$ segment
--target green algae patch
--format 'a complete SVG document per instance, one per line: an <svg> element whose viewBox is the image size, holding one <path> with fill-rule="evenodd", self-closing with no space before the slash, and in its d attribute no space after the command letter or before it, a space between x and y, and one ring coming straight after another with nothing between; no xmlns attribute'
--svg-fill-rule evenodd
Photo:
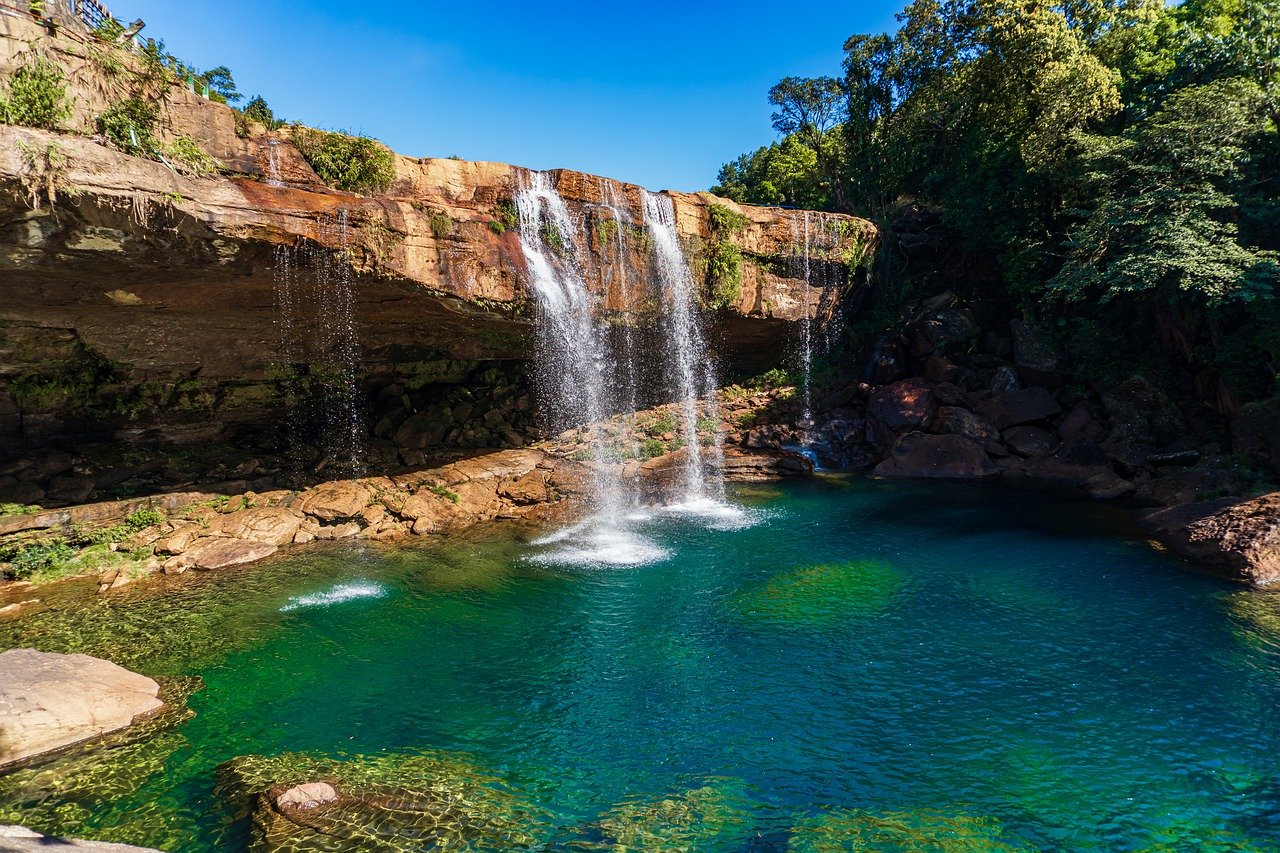
<svg viewBox="0 0 1280 853"><path fill-rule="evenodd" d="M340 849L390 851L480 851L537 849L550 832L549 815L462 755L427 751L401 754L315 756L291 752L272 757L241 756L217 768L218 794L251 821L251 849L276 851L316 851ZM333 797L311 804L291 805L280 797L296 785L320 783L331 787Z"/></svg>
<svg viewBox="0 0 1280 853"><path fill-rule="evenodd" d="M866 851L870 853L1011 853L1028 849L999 840L1004 830L996 819L946 811L921 810L875 814L860 810L835 810L810 818L793 829L788 849L794 853L836 853L840 851Z"/></svg>
<svg viewBox="0 0 1280 853"><path fill-rule="evenodd" d="M733 840L741 838L749 818L748 803L739 781L708 779L709 784L656 800L638 800L619 803L606 812L583 833L590 837L572 844L574 849L625 852L688 851L734 849Z"/></svg>
<svg viewBox="0 0 1280 853"><path fill-rule="evenodd" d="M793 569L774 576L762 585L748 590L737 599L738 610L747 618L771 624L817 626L870 616L889 609L906 585L906 577L886 563L872 560L858 560L847 562L815 565Z"/></svg>

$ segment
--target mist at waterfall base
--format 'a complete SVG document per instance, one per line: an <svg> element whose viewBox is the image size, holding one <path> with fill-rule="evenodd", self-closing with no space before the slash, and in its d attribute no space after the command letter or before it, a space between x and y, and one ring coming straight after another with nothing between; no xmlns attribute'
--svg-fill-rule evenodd
<svg viewBox="0 0 1280 853"><path fill-rule="evenodd" d="M1121 511L980 487L850 479L733 490L729 497L761 515L755 527L729 532L658 520L645 533L669 557L621 572L533 562L522 530L498 525L465 537L325 546L234 571L170 578L162 596L127 587L103 602L87 584L82 603L0 623L0 644L102 655L154 676L200 675L206 687L189 699L195 714L161 752L92 796L82 789L114 750L21 792L0 784L0 808L7 820L46 831L146 844L177 853L244 849L248 823L214 791L216 766L244 754L398 755L432 750L463 757L550 815L536 834L541 851L611 849L608 830L629 815L658 838L645 849L708 852L862 849L842 841L841 831L890 840L866 849L1259 851L1280 845L1280 600L1193 572L1129 532ZM976 825L1003 830L997 846L962 834ZM689 796L718 808L682 824ZM831 830L830 847L804 846L818 826Z"/></svg>
<svg viewBox="0 0 1280 853"><path fill-rule="evenodd" d="M724 501L723 455L714 360L706 342L695 279L677 233L674 205L668 196L642 191L643 223L633 222L620 187L601 178L601 205L575 215L556 190L550 173L528 172L515 194L520 242L537 308L536 383L551 432L580 426L591 451L591 513L579 523L533 542L539 561L580 565L640 565L668 556L641 528L657 515L679 515L715 526L742 527L752 516ZM660 379L659 400L676 404L684 460L677 496L658 507L644 507L621 476L622 461L639 457L634 430L613 431L610 418L636 410L640 359ZM662 345L648 352L637 349L629 327L636 321L634 306L641 292L656 296ZM637 280L626 263L628 252L624 235L627 229L643 228L651 247L650 280ZM590 264L597 264L601 287L594 293L588 281ZM606 304L610 292L619 294L611 316Z"/></svg>

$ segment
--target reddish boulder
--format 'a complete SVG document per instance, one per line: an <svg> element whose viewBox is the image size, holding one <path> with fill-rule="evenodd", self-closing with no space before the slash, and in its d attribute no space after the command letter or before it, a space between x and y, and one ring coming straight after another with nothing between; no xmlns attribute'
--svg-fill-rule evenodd
<svg viewBox="0 0 1280 853"><path fill-rule="evenodd" d="M880 425L893 432L898 432L922 426L932 418L936 409L936 404L929 384L919 379L907 379L874 389L871 393L867 411Z"/></svg>

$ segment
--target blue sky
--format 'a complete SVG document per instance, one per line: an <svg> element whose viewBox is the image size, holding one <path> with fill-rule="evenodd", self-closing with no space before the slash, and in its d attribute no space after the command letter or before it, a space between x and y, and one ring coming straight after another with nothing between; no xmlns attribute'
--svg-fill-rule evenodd
<svg viewBox="0 0 1280 853"><path fill-rule="evenodd" d="M839 73L842 41L851 33L888 30L902 2L762 3L568 3L456 0L452 2L224 0L215 4L154 0L108 0L108 6L121 20L145 19L145 35L166 40L169 51L200 68L229 65L242 93L263 95L279 115L315 126L368 133L409 156L449 156L516 163L538 169L568 167L662 189L699 190L714 183L719 164L774 138L766 90L782 76Z"/></svg>

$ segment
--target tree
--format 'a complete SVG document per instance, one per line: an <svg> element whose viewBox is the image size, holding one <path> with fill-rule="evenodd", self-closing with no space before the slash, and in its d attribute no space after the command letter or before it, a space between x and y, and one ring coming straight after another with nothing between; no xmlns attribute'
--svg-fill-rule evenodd
<svg viewBox="0 0 1280 853"><path fill-rule="evenodd" d="M814 153L819 174L830 183L837 205L843 206L843 194L838 173L827 149L827 140L830 131L842 123L846 114L847 102L841 81L831 77L801 78L788 76L771 88L768 95L769 102L777 108L771 119L775 130L811 148Z"/></svg>
<svg viewBox="0 0 1280 853"><path fill-rule="evenodd" d="M208 89L211 99L224 103L234 103L243 99L243 95L238 92L231 70L225 66L219 66L199 75L198 82Z"/></svg>

